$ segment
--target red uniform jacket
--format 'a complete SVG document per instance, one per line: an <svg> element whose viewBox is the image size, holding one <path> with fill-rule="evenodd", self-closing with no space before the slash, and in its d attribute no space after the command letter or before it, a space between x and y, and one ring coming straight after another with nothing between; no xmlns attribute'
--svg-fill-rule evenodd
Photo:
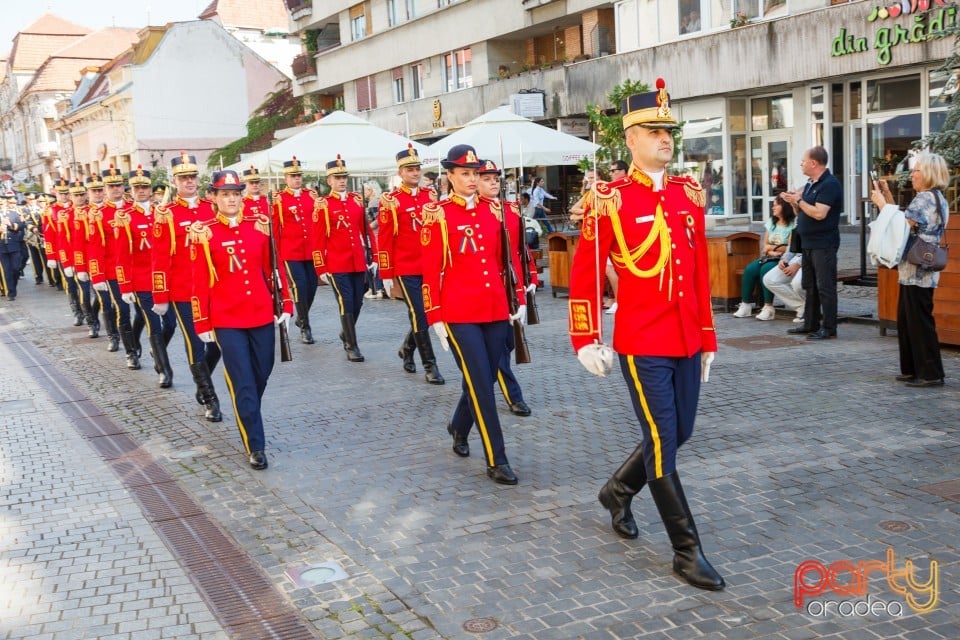
<svg viewBox="0 0 960 640"><path fill-rule="evenodd" d="M75 211L72 205L56 207L56 235L55 244L62 267L76 267L84 264L85 232L82 223L78 223L75 217ZM82 267L77 270L83 271Z"/></svg>
<svg viewBox="0 0 960 640"><path fill-rule="evenodd" d="M269 219L266 215L254 216L244 215L237 226L231 228L229 219L218 214L215 219L192 224L190 232L190 250L193 268L191 305L194 324L197 334L219 328L243 329L261 327L274 321L271 273ZM288 288L284 269L279 269L284 313L293 314L293 305Z"/></svg>
<svg viewBox="0 0 960 640"><path fill-rule="evenodd" d="M106 201L93 212L88 220L89 230L87 253L91 282L97 284L116 278L117 257L115 235L115 217L117 209L112 202Z"/></svg>
<svg viewBox="0 0 960 640"><path fill-rule="evenodd" d="M318 275L329 273L354 273L367 271L365 248L366 238L372 238L365 214L362 199L357 193L345 192L343 198L333 193L317 200L313 215L313 234L314 240L313 263Z"/></svg>
<svg viewBox="0 0 960 640"><path fill-rule="evenodd" d="M597 208L588 202L580 242L575 255L571 275L569 306L569 330L575 351L597 340L601 320L598 285L609 254L619 275L617 312L614 325L613 349L622 354L647 356L690 357L700 351L717 351L717 343L711 306L704 215L705 193L693 178L668 176L663 190L656 192L649 177L632 166L629 176L616 181L597 184ZM596 249L599 253L600 275L597 271Z"/></svg>
<svg viewBox="0 0 960 640"><path fill-rule="evenodd" d="M255 198L250 196L243 197L243 215L247 216L266 215L270 215L270 210L269 203L266 196L260 195Z"/></svg>
<svg viewBox="0 0 960 640"><path fill-rule="evenodd" d="M416 195L402 185L393 191L382 195L379 204L379 226L377 235L378 259L380 278L391 279L397 276L411 276L422 275L422 249L420 243L420 230L423 224L422 209L424 205L435 202L437 198L435 192L429 188L419 188Z"/></svg>
<svg viewBox="0 0 960 640"><path fill-rule="evenodd" d="M480 323L508 320L509 310L502 273L500 206L495 202L477 196L474 208L468 209L466 200L454 194L449 198L423 208L424 225L421 231L421 244L423 248L423 298L428 324L439 322L456 323ZM512 235L511 242L514 246L510 252L515 271L521 274L517 241ZM521 280L516 289L518 304L525 304L525 291Z"/></svg>
<svg viewBox="0 0 960 640"><path fill-rule="evenodd" d="M58 235L58 229L57 222L60 205L54 203L44 209L42 216L42 228L44 240L44 249L47 260L59 260L59 252L57 247Z"/></svg>
<svg viewBox="0 0 960 640"><path fill-rule="evenodd" d="M277 234L279 258L284 261L296 261L311 260L315 244L312 238L312 217L315 205L316 192L308 189L302 189L299 196L295 196L292 190L288 188L275 195L281 199L280 205L273 204L272 208L273 222L275 228L279 230Z"/></svg>
<svg viewBox="0 0 960 640"><path fill-rule="evenodd" d="M214 215L210 201L198 198L195 207L191 208L187 202L178 196L168 206L155 208L152 249L153 253L153 298L155 303L189 302L192 294L192 264L190 258L188 231L193 222L212 219Z"/></svg>
<svg viewBox="0 0 960 640"><path fill-rule="evenodd" d="M116 212L114 218L114 237L116 253L116 271L118 284L121 294L135 292L152 292L152 244L154 240L154 222L152 212L147 212L137 203L131 203Z"/></svg>

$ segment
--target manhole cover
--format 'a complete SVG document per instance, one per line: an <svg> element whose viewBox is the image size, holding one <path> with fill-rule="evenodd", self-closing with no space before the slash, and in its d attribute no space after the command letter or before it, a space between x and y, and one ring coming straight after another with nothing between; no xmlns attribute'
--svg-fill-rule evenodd
<svg viewBox="0 0 960 640"><path fill-rule="evenodd" d="M300 588L309 587L332 582L348 577L344 569L335 561L318 563L310 566L289 569L286 573L289 578Z"/></svg>
<svg viewBox="0 0 960 640"><path fill-rule="evenodd" d="M892 520L890 521L882 521L878 526L884 530L895 533L901 533L909 530L911 527L907 522Z"/></svg>
<svg viewBox="0 0 960 640"><path fill-rule="evenodd" d="M491 618L476 618L465 621L462 626L464 630L470 633L484 633L489 632L497 628L497 621Z"/></svg>

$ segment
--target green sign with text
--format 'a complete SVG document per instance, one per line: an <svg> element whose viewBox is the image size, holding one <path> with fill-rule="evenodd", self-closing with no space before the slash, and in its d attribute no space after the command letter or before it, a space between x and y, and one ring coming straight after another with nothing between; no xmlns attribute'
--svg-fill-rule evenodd
<svg viewBox="0 0 960 640"><path fill-rule="evenodd" d="M874 35L871 43L867 37L850 34L844 26L832 43L832 56L836 57L873 50L877 51L877 59L880 65L888 65L891 61L893 48L901 44L913 44L945 37L951 29L958 26L957 16L959 7L955 4L948 5L942 0L904 0L890 7L874 7L866 20L870 23L912 16L912 19L903 20L890 26L881 26Z"/></svg>

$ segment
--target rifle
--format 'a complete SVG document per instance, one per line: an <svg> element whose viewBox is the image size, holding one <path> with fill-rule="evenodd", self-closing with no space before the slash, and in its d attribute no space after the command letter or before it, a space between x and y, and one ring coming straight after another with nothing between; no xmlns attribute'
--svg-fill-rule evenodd
<svg viewBox="0 0 960 640"><path fill-rule="evenodd" d="M279 269L278 254L273 227L272 212L268 209L267 215L270 240L270 249L271 289L274 311L274 315L279 318L283 313L282 286ZM292 353L288 330L285 322L278 325L279 331L281 362L287 362L292 361ZM272 207L274 194L271 190L268 197Z"/></svg>
<svg viewBox="0 0 960 640"><path fill-rule="evenodd" d="M501 205L500 225L501 229L501 265L510 316L515 315L519 307L516 292L516 286L518 282L511 258L511 254L513 249L507 225L507 206L505 188L505 178L503 167L503 153L501 140L500 155L500 178L499 197ZM525 364L533 362L526 340L522 322L511 322L514 334L515 356L516 364ZM525 249L525 241L522 242L521 250ZM523 223L521 218L521 228Z"/></svg>
<svg viewBox="0 0 960 640"><path fill-rule="evenodd" d="M365 241L365 259L368 266L365 270L365 278L368 289L374 296L377 292L375 273L369 265L374 264L374 257L372 249L371 232L366 212L366 207L364 207L362 214L363 233Z"/></svg>
<svg viewBox="0 0 960 640"><path fill-rule="evenodd" d="M520 259L524 285L527 291L526 295L527 299L527 325L538 325L540 322L539 314L536 302L536 289L530 290L529 287L532 282L532 278L530 272L530 259L529 248L526 242L526 236L525 219L520 211L521 239L521 250Z"/></svg>

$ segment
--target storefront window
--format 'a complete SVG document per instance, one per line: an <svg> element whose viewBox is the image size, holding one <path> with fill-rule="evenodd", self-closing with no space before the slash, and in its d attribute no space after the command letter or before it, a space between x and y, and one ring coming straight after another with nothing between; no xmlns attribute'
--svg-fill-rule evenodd
<svg viewBox="0 0 960 640"><path fill-rule="evenodd" d="M849 120L858 120L862 117L861 112L862 88L861 82L857 81L850 84L850 109Z"/></svg>
<svg viewBox="0 0 960 640"><path fill-rule="evenodd" d="M723 207L722 136L718 134L722 131L722 117L708 120L688 121L684 128L685 133L683 143L683 165L686 173L691 175L701 183L707 193L706 212L710 215L723 215ZM702 135L698 137L690 137L690 129L704 133L716 133L719 135Z"/></svg>
<svg viewBox="0 0 960 640"><path fill-rule="evenodd" d="M746 139L744 135L731 136L731 149L733 156L733 160L731 164L732 173L731 178L733 182L733 214L748 214L747 195L747 158Z"/></svg>
<svg viewBox="0 0 960 640"><path fill-rule="evenodd" d="M730 99L728 102L728 125L731 132L742 132L746 131L746 101L743 99Z"/></svg>
<svg viewBox="0 0 960 640"><path fill-rule="evenodd" d="M904 170L905 166L904 160L908 155L914 141L922 137L921 117L919 113L873 118L868 123L869 156L871 160L871 170L875 170L882 175L889 176Z"/></svg>
<svg viewBox="0 0 960 640"><path fill-rule="evenodd" d="M789 95L760 98L751 100L751 122L753 131L760 131L793 127L793 98Z"/></svg>
<svg viewBox="0 0 960 640"><path fill-rule="evenodd" d="M945 107L950 105L955 97L958 85L958 70L949 71L943 70L935 70L930 72L929 77L929 100L930 108Z"/></svg>
<svg viewBox="0 0 960 640"><path fill-rule="evenodd" d="M920 75L916 74L911 76L871 80L867 81L867 107L869 113L895 109L920 108L921 104L921 98Z"/></svg>

